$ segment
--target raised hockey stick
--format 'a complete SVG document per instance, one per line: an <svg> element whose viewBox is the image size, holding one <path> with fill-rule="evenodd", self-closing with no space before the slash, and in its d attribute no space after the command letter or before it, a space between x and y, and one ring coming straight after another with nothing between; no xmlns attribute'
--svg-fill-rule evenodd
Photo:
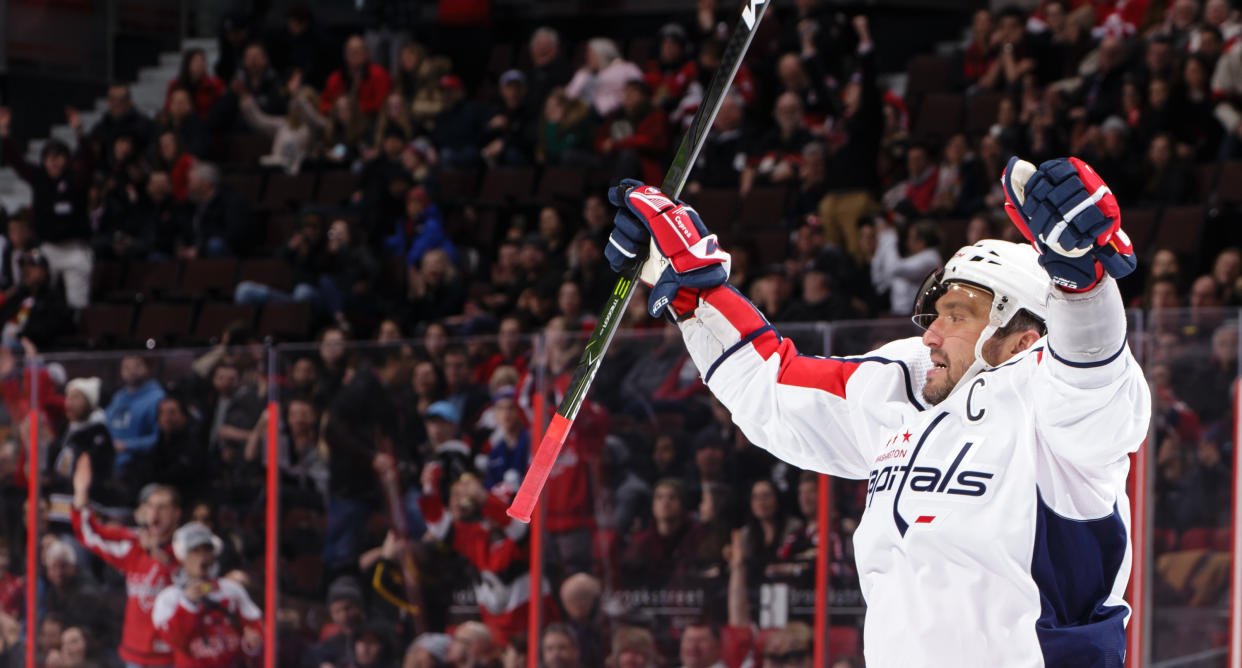
<svg viewBox="0 0 1242 668"><path fill-rule="evenodd" d="M620 277L604 307L576 368L568 389L550 422L526 475L507 512L510 516L523 522L529 522L534 507L585 397L623 317L638 279L644 272L658 274L644 262ZM705 141L719 109L771 0L747 0L742 10L740 19L722 53L721 60L710 86L692 121L665 176L661 189L672 198L678 197Z"/></svg>

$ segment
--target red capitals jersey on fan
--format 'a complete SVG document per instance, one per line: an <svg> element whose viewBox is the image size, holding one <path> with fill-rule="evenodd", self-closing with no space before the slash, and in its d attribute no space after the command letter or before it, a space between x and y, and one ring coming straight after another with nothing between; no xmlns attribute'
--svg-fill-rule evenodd
<svg viewBox="0 0 1242 668"><path fill-rule="evenodd" d="M224 668L241 665L245 656L253 657L258 655L260 647L246 645L243 641L244 630L249 629L261 634L261 611L252 601L242 586L229 579L215 579L206 584L211 590L202 601L192 603L180 586L169 586L157 597L152 617L155 628L173 649L175 668Z"/></svg>
<svg viewBox="0 0 1242 668"><path fill-rule="evenodd" d="M173 657L171 650L154 632L151 616L156 597L170 584L178 565L170 550L165 550L166 564L150 555L141 545L137 533L125 528L101 525L95 518L89 509L73 509L71 517L73 529L79 542L111 566L124 574L126 579L127 601L124 619L122 640L118 653L124 662L152 666L165 666L172 663Z"/></svg>
<svg viewBox="0 0 1242 668"><path fill-rule="evenodd" d="M600 405L589 400L583 402L578 415L559 456L548 477L544 493L545 517L545 529L552 532L566 531L582 528L594 529L594 514L595 508L592 491L593 469L596 465L609 426L609 413Z"/></svg>

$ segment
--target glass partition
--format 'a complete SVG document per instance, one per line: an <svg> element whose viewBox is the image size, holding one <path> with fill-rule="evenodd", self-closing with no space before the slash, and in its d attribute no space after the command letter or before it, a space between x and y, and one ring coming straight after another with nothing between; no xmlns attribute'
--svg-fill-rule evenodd
<svg viewBox="0 0 1242 668"><path fill-rule="evenodd" d="M1145 369L1153 392L1153 418L1147 453L1151 481L1150 584L1150 660L1157 665L1219 665L1228 649L1230 573L1232 559L1233 489L1234 484L1236 380L1238 376L1238 312L1233 309L1157 309L1148 313L1145 329Z"/></svg>
<svg viewBox="0 0 1242 668"><path fill-rule="evenodd" d="M621 329L576 420L529 527L504 514L569 380L592 323L554 320L536 333L508 321L465 329L476 334L456 339L434 325L419 341L349 342L333 329L315 344L60 355L0 349L0 558L0 653L25 653L27 572L36 578L34 659L43 664L73 626L86 630L96 657L138 651L133 615L145 614L178 565L153 566L176 525L197 518L222 540L216 571L241 583L273 628L272 660L285 665L340 663L360 630L371 629L394 657L440 656L451 641L487 631L494 643L544 651L571 637L585 665L602 665L616 646L644 645L673 666L716 642L728 665L756 656L774 633L806 632L826 660L861 655L862 604L850 541L866 495L864 483L807 475L752 446L702 384L675 327L637 317ZM1133 649L1154 664L1190 665L1223 657L1228 640L1238 312L1193 310L1130 314L1131 346L1153 386L1153 436L1132 463L1132 490L1136 547L1136 610L1148 620ZM905 319L778 326L806 354L856 355L917 330ZM28 558L25 513L31 452L37 454L37 539ZM132 543L148 572L112 554Z"/></svg>

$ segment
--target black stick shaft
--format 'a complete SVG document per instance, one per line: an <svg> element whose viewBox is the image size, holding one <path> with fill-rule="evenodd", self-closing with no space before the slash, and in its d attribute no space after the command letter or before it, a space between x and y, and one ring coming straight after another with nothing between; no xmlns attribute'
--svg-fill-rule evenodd
<svg viewBox="0 0 1242 668"><path fill-rule="evenodd" d="M722 53L721 60L710 86L677 150L660 189L672 198L679 197L691 170L707 138L710 129L771 0L748 0L742 12L741 17ZM574 420L599 368L630 302L642 265L639 261L632 270L620 276L599 318L577 366L568 389L556 412L570 421Z"/></svg>

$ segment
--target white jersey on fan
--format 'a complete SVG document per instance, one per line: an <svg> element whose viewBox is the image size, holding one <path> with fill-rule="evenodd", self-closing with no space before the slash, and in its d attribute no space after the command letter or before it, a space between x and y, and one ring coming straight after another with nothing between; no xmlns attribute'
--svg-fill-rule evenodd
<svg viewBox="0 0 1242 668"><path fill-rule="evenodd" d="M692 317L680 324L687 347L709 386L748 438L783 460L809 470L868 481L866 509L854 537L857 566L868 606L863 642L868 666L1121 666L1129 608L1122 598L1130 572L1129 505L1125 490L1129 458L1146 436L1150 408L1148 386L1126 343L1124 309L1114 280L1107 278L1089 293L1051 295L1047 308L1048 336L1002 365L966 379L940 404L927 406L920 393L930 361L927 347L917 338L896 341L860 358L819 358L799 355L737 291L728 286L705 291Z"/></svg>

